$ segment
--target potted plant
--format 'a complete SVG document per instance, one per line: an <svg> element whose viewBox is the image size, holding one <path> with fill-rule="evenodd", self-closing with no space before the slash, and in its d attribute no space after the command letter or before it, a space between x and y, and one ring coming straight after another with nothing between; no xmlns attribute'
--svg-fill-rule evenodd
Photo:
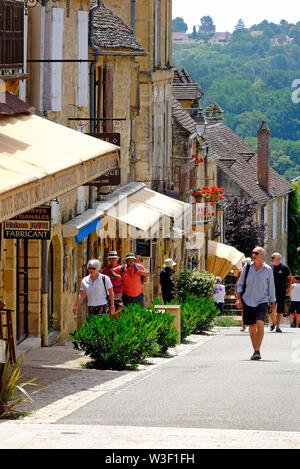
<svg viewBox="0 0 300 469"><path fill-rule="evenodd" d="M195 166L198 166L199 162L202 163L204 162L204 159L203 158L198 156L199 155L192 155L192 159L193 158L195 162Z"/></svg>
<svg viewBox="0 0 300 469"><path fill-rule="evenodd" d="M193 193L192 191L192 196L195 198L196 202L200 202L200 204L203 200L203 195L201 189L197 188L199 189L194 188L192 189Z"/></svg>
<svg viewBox="0 0 300 469"><path fill-rule="evenodd" d="M192 194L194 198L195 196L196 202L209 202L215 206L218 201L223 199L224 188L213 185L213 186L210 187L206 186L201 189L202 188L196 188L198 189L193 188Z"/></svg>

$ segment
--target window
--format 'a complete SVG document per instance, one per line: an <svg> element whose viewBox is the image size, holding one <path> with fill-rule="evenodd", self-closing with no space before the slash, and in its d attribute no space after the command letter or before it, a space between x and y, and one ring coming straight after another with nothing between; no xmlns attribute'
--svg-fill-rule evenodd
<svg viewBox="0 0 300 469"><path fill-rule="evenodd" d="M24 5L14 0L1 0L0 3L0 69L23 68L24 64Z"/></svg>

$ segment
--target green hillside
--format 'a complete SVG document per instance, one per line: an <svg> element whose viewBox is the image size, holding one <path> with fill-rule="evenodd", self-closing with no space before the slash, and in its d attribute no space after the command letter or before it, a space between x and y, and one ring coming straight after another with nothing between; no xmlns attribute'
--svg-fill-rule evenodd
<svg viewBox="0 0 300 469"><path fill-rule="evenodd" d="M205 94L201 101L203 109L214 101L224 110L224 123L242 137L256 150L256 143L257 130L262 119L266 120L271 130L272 137L271 154L272 165L289 180L300 175L300 22L295 25L290 25L283 19L279 26L266 21L247 30L242 28L233 33L230 44L212 46L208 43L173 44L173 59L175 68L186 68L201 87ZM250 33L254 30L263 31L262 35L253 37Z"/></svg>

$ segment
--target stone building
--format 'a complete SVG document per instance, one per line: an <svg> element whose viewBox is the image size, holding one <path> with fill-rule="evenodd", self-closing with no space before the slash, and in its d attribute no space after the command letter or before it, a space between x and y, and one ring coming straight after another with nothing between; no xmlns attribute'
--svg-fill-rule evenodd
<svg viewBox="0 0 300 469"><path fill-rule="evenodd" d="M225 191L228 195L232 194L253 199L259 205L254 220L266 224L267 231L265 240L266 258L268 263L272 252L280 252L283 256L284 262L287 258L288 226L288 201L291 190L291 184L286 180L270 166L270 137L271 133L266 122L262 122L258 132L258 150L257 154L236 134L223 124L223 111L215 104L207 109L207 120L206 135L209 145L209 157L216 158L218 185L225 187Z"/></svg>
<svg viewBox="0 0 300 469"><path fill-rule="evenodd" d="M85 265L89 256L97 256L99 245L96 229L99 219L90 220L87 209L96 197L96 191L82 185L115 168L119 161L118 147L78 132L77 120L68 120L89 117L88 56L88 27L89 1L72 0L62 4L48 2L47 7L37 5L24 14L24 5L16 1L2 2L0 8L10 10L5 12L19 18L20 22L6 23L1 36L1 51L13 52L7 45L8 36L18 46L10 56L1 55L1 77L6 89L15 92L1 97L1 127L0 136L2 157L0 207L1 237L0 282L0 293L9 308L14 310L13 319L16 342L21 343L29 337L35 337L46 346L51 330L61 335L68 334L77 327L79 319L73 316L72 309L77 292L77 285L80 280L79 272L85 274ZM76 237L67 238L63 236L63 225L80 213L84 213L82 224L77 226Z"/></svg>
<svg viewBox="0 0 300 469"><path fill-rule="evenodd" d="M136 38L143 48L147 51L149 55L137 59L140 67L140 91L141 107L140 114L136 119L136 157L140 159L136 167L136 177L137 181L145 183L147 187L151 188L160 192L168 188L168 176L169 160L171 153L171 124L172 82L173 73L172 64L172 0L122 0L106 0L102 2L125 21L124 22L132 27Z"/></svg>

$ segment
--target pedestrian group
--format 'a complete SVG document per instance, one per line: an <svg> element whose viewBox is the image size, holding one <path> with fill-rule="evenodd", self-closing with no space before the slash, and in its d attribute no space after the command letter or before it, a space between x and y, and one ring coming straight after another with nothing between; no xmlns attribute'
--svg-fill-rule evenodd
<svg viewBox="0 0 300 469"><path fill-rule="evenodd" d="M282 257L280 253L275 253L271 255L272 266L265 263L265 250L261 247L255 247L252 252L252 258L245 258L242 263L242 270L239 274L235 287L236 307L241 310L243 333L248 325L253 349L251 360L260 360L266 316L269 312L270 331L282 333L280 326L285 309L285 300L288 295L291 299L289 310L291 321L291 327L300 327L300 276L296 275L293 277L288 266L282 263ZM145 307L144 284L151 273L142 264L142 258L131 252L126 254L124 265L119 264L119 257L116 251L110 251L107 258L109 263L101 271L101 262L97 259L90 259L87 265L89 275L83 278L73 312L77 315L78 309L86 298L88 305L88 314L100 316L108 314L110 318L119 315L123 308L131 304L136 304ZM168 305L174 298L174 278L176 274L174 268L176 264L173 259L167 258L159 275L159 282L164 303ZM226 292L221 277L216 277L216 286L213 297L214 303L222 316L224 310Z"/></svg>

